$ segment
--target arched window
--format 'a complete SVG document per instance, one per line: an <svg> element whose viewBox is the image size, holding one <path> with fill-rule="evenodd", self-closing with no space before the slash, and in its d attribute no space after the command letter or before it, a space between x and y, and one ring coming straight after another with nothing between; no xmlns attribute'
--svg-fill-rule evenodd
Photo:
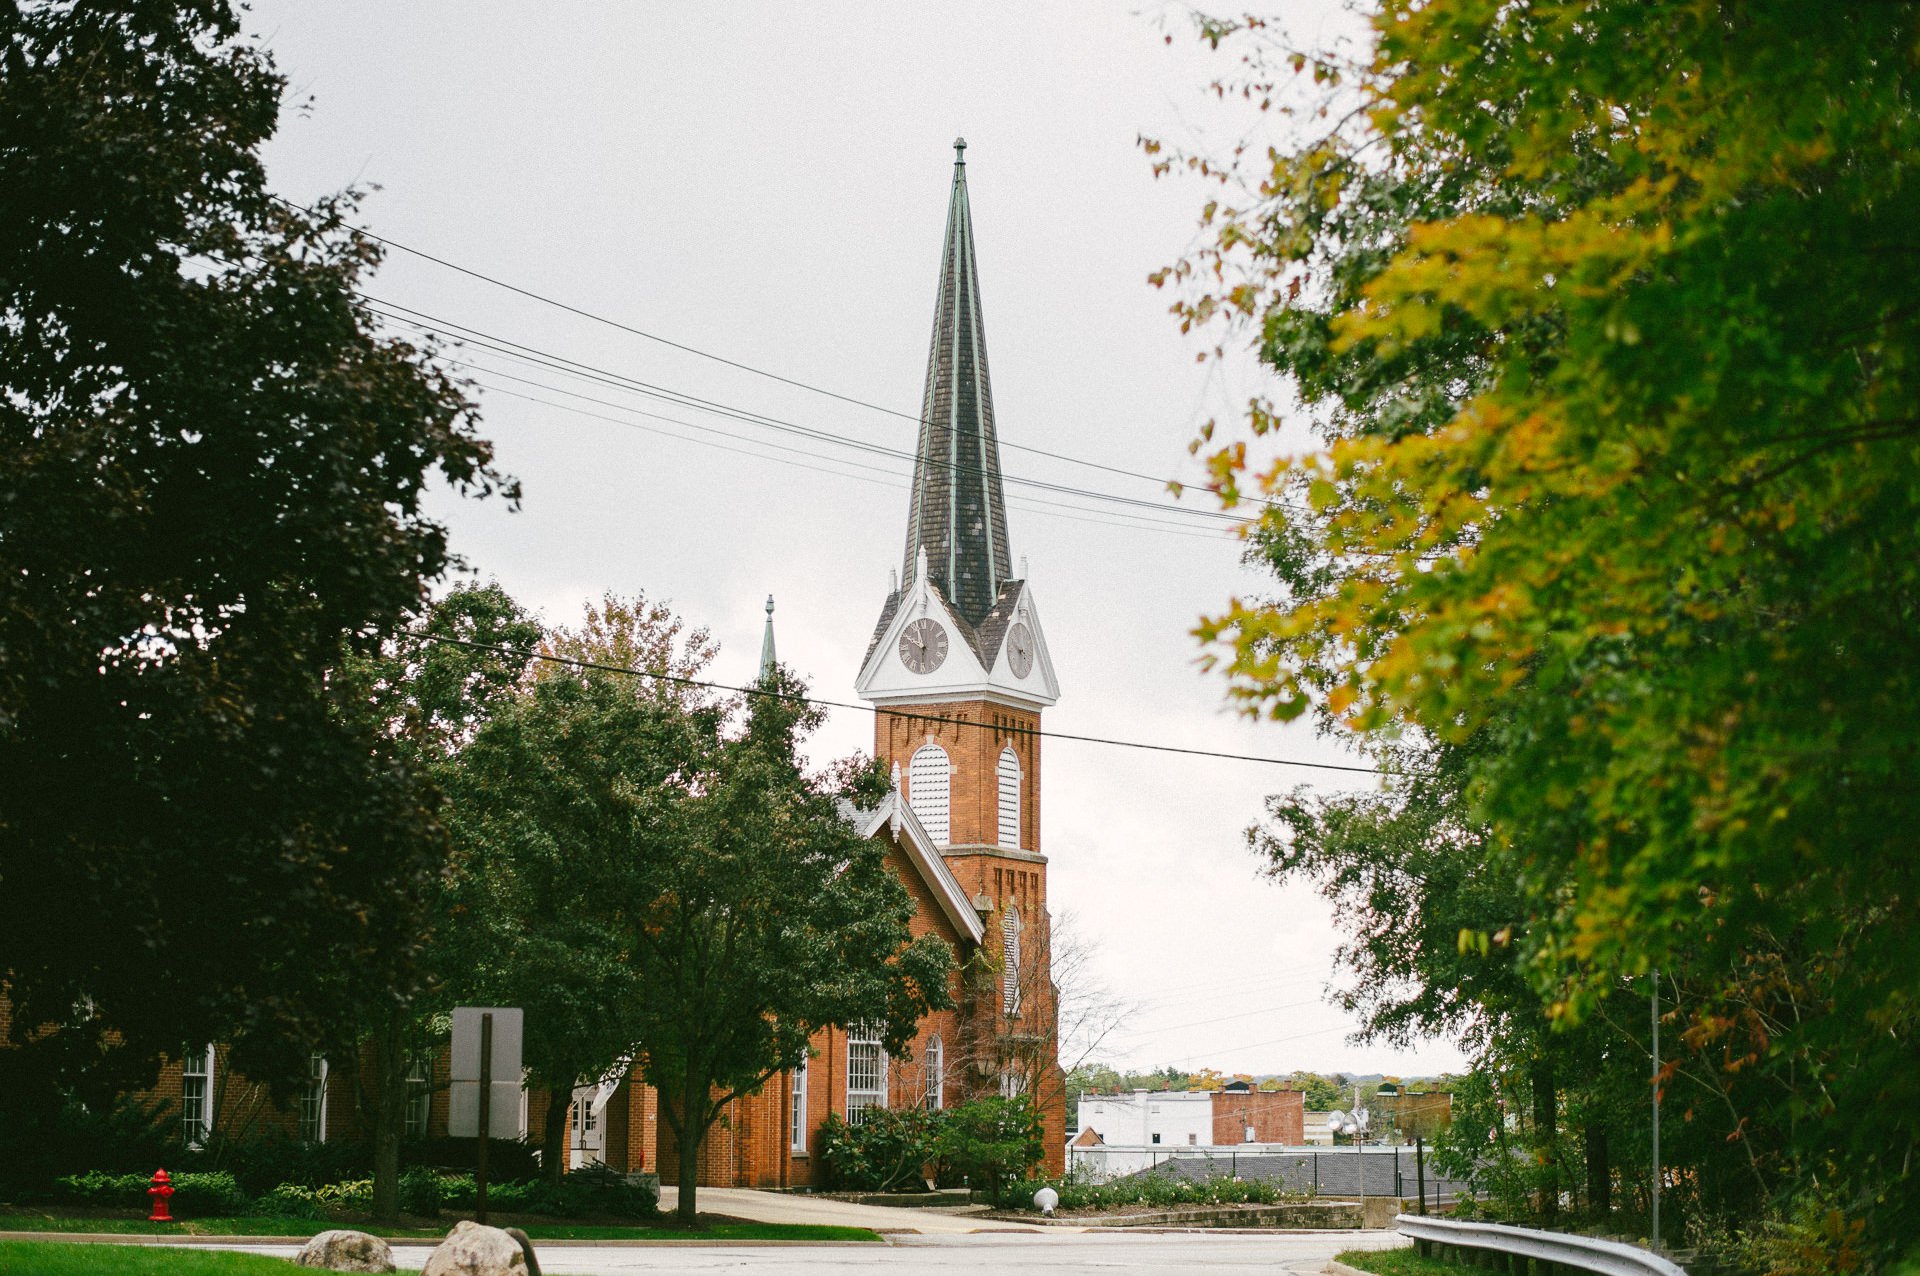
<svg viewBox="0 0 1920 1276"><path fill-rule="evenodd" d="M1021 847L1021 770L1018 758L1011 746L1005 746L1000 755L997 768L998 784L998 843L1003 846L1017 848Z"/></svg>
<svg viewBox="0 0 1920 1276"><path fill-rule="evenodd" d="M910 808L933 840L944 847L949 841L950 764L947 753L938 745L930 741L912 755L908 775L908 799Z"/></svg>
<svg viewBox="0 0 1920 1276"><path fill-rule="evenodd" d="M1021 939L1022 923L1017 906L1009 904L1003 918L1003 1011L1011 1017L1020 1014L1021 1000L1020 976L1021 960Z"/></svg>
<svg viewBox="0 0 1920 1276"><path fill-rule="evenodd" d="M929 1039L924 1050L924 1064L926 1080L925 1106L932 1111L942 1108L944 1100L944 1047L942 1037L937 1033Z"/></svg>

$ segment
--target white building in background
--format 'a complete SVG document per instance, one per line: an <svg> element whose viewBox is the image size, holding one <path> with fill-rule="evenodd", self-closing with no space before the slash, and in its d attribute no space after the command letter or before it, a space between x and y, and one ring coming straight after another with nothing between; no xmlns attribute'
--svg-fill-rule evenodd
<svg viewBox="0 0 1920 1276"><path fill-rule="evenodd" d="M1201 1146L1213 1143L1212 1093L1135 1090L1129 1094L1105 1095L1083 1094L1079 1110L1080 1130L1095 1130L1106 1144L1145 1146Z"/></svg>

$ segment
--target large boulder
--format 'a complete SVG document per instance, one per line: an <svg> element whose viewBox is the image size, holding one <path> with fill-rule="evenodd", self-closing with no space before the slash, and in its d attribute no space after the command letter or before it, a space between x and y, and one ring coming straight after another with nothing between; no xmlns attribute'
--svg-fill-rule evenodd
<svg viewBox="0 0 1920 1276"><path fill-rule="evenodd" d="M465 1220L459 1222L429 1257L422 1271L422 1276L532 1276L526 1251L519 1240L504 1230Z"/></svg>
<svg viewBox="0 0 1920 1276"><path fill-rule="evenodd" d="M388 1244L384 1240L363 1232L343 1229L323 1231L311 1238L294 1259L295 1265L339 1272L362 1273L392 1273L396 1270Z"/></svg>

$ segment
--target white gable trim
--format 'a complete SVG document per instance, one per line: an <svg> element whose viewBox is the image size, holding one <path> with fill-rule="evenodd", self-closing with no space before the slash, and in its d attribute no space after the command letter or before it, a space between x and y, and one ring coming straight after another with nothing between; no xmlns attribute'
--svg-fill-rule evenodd
<svg viewBox="0 0 1920 1276"><path fill-rule="evenodd" d="M933 703L985 698L998 699L1021 708L1044 709L1059 699L1058 684L1031 591L1023 586L1015 606L1017 617L1023 616L1035 639L1035 662L1026 679L1013 676L1004 638L990 671L981 666L970 645L958 636L962 623L936 588L922 578L908 583L902 593L900 603L855 681L856 694L872 703ZM897 649L903 632L913 620L929 615L947 626L952 636L946 661L931 674L914 674L902 664Z"/></svg>
<svg viewBox="0 0 1920 1276"><path fill-rule="evenodd" d="M944 859L896 788L871 811L861 813L860 829L863 837L872 837L891 824L896 831L894 838L930 890L942 911L959 934L978 946L984 940L984 930L969 898L959 884Z"/></svg>

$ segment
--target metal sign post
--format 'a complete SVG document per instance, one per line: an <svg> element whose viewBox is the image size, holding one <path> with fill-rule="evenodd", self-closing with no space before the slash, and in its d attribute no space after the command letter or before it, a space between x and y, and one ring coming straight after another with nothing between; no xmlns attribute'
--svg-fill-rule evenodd
<svg viewBox="0 0 1920 1276"><path fill-rule="evenodd" d="M519 1113L523 1012L517 1008L491 1007L457 1007L453 1013L452 1072L449 1099L449 1136L476 1138L476 1221L486 1223L488 1215L488 1146L491 1136L521 1135Z"/></svg>
<svg viewBox="0 0 1920 1276"><path fill-rule="evenodd" d="M488 1220L488 1168L487 1159L491 1102L479 1103L477 1118L476 1183L476 1221L484 1225ZM479 1091L484 1097L491 1094L492 1070L493 1016L491 1012L481 1014L479 1053Z"/></svg>

